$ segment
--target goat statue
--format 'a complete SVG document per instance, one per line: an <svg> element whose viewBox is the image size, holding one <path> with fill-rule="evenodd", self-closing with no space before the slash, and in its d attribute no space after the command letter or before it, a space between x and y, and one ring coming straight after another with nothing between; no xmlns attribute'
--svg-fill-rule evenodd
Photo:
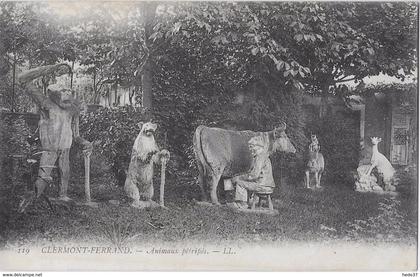
<svg viewBox="0 0 420 277"><path fill-rule="evenodd" d="M395 170L387 158L383 154L378 151L378 144L383 140L378 137L372 137L371 140L373 145L372 148L372 155L370 163L370 167L366 170L366 175L369 176L374 168L376 168L379 174L383 177L383 181L385 185L385 191L395 191L394 178Z"/></svg>
<svg viewBox="0 0 420 277"><path fill-rule="evenodd" d="M315 181L316 183L315 187L317 188L321 188L321 178L324 171L325 164L323 155L320 152L320 146L316 135L312 133L311 138L311 142L309 146L308 161L306 165L305 172L305 182L306 188L310 188L310 174L313 173L315 177Z"/></svg>

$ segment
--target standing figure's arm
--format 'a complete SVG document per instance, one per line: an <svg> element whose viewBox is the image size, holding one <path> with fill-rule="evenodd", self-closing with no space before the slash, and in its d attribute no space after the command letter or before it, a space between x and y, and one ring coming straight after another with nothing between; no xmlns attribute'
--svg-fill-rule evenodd
<svg viewBox="0 0 420 277"><path fill-rule="evenodd" d="M51 65L38 67L27 71L19 75L17 79L18 84L25 87L25 91L34 101L38 105L42 107L47 108L52 105L54 105L52 101L39 90L32 82L33 80L43 76L50 75L54 73L58 76L66 73L70 72L71 68L66 64L59 64L57 65Z"/></svg>
<svg viewBox="0 0 420 277"><path fill-rule="evenodd" d="M53 104L53 103L47 96L43 94L40 88L38 88L30 81L27 83L21 81L19 75L18 80L19 84L23 87L24 92L29 95L36 105L42 108L50 108Z"/></svg>

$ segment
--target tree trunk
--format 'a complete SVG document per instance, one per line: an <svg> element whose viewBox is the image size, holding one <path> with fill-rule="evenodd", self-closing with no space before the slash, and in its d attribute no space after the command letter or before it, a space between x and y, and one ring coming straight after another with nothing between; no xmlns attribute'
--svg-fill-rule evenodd
<svg viewBox="0 0 420 277"><path fill-rule="evenodd" d="M145 58L147 59L144 65L141 77L142 91L142 106L150 112L153 106L152 92L153 82L153 70L150 55ZM153 23L157 6L157 2L143 2L142 5L143 25L145 29L145 45L148 50L150 47L150 43L148 39L153 31Z"/></svg>
<svg viewBox="0 0 420 277"><path fill-rule="evenodd" d="M129 100L130 106L133 106L133 98L135 94L136 88L133 88L131 92L129 92Z"/></svg>
<svg viewBox="0 0 420 277"><path fill-rule="evenodd" d="M98 98L100 97L97 96L96 85L96 70L94 70L93 75L93 98L94 98L93 100L95 104L99 104L96 102L98 102Z"/></svg>
<svg viewBox="0 0 420 277"><path fill-rule="evenodd" d="M74 65L74 61L72 61L72 66L71 67L72 73L71 71L70 78L71 78L70 81L70 89L74 88L73 87L73 77Z"/></svg>
<svg viewBox="0 0 420 277"><path fill-rule="evenodd" d="M118 83L117 79L118 77L119 76L115 75L115 80L114 95L114 106L118 106Z"/></svg>
<svg viewBox="0 0 420 277"><path fill-rule="evenodd" d="M108 107L111 107L112 105L112 93L111 91L112 87L108 87L107 89L106 96L107 96L106 98L108 102Z"/></svg>
<svg viewBox="0 0 420 277"><path fill-rule="evenodd" d="M96 96L96 71L94 71L93 78L93 91Z"/></svg>
<svg viewBox="0 0 420 277"><path fill-rule="evenodd" d="M13 62L13 72L12 89L11 106L11 111L14 112L15 110L15 93L16 75L16 56L14 53Z"/></svg>
<svg viewBox="0 0 420 277"><path fill-rule="evenodd" d="M325 117L327 113L328 105L329 87L329 82L325 82L325 83L322 88L321 100L319 113L319 117L320 119Z"/></svg>
<svg viewBox="0 0 420 277"><path fill-rule="evenodd" d="M43 93L45 95L47 95L47 90L49 81L48 80L47 81L45 77L46 76L42 77L42 81Z"/></svg>
<svg viewBox="0 0 420 277"><path fill-rule="evenodd" d="M142 86L143 90L142 97L142 106L147 109L150 110L152 109L152 89L153 75L149 64L146 64L143 72L141 82L142 80Z"/></svg>

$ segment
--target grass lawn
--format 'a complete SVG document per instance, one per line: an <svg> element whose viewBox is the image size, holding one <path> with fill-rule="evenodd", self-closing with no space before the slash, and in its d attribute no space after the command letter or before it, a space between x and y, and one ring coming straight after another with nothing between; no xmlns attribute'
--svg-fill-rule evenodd
<svg viewBox="0 0 420 277"><path fill-rule="evenodd" d="M73 204L68 206L58 206L56 215L52 213L44 203L40 203L25 214L19 215L15 211L18 199L13 197L3 198L0 215L2 230L1 245L6 248L24 245L40 245L66 241L76 241L82 243L110 243L113 238L105 232L120 232L122 237L129 238L133 242L170 242L195 241L208 242L241 241L249 242L260 241L303 241L348 240L405 242L415 243L417 235L417 199L414 193L402 193L395 197L370 193L359 193L339 184L327 184L323 191L308 190L291 183L278 186L273 196L275 209L279 211L278 215L251 214L235 211L226 207L202 206L195 204L191 197L198 189L167 177L166 205L169 209L138 210L128 205L124 198L122 189L112 186L106 180L92 179L92 195L99 204L99 208L92 208ZM70 196L78 202L84 199L83 180L81 179L71 185ZM109 203L110 198L122 200L118 206ZM47 192L51 195L57 192L52 188Z"/></svg>

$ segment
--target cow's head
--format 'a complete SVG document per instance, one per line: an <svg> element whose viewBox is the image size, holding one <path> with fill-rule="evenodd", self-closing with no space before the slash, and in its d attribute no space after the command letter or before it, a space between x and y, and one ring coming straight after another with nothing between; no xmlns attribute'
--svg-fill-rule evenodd
<svg viewBox="0 0 420 277"><path fill-rule="evenodd" d="M273 150L274 152L279 151L294 153L296 153L296 150L285 132L286 128L286 124L283 122L280 126L274 129L274 135Z"/></svg>
<svg viewBox="0 0 420 277"><path fill-rule="evenodd" d="M146 136L153 136L157 128L157 124L150 122L145 122L147 123L140 122L138 125L141 129L140 133L144 134Z"/></svg>

